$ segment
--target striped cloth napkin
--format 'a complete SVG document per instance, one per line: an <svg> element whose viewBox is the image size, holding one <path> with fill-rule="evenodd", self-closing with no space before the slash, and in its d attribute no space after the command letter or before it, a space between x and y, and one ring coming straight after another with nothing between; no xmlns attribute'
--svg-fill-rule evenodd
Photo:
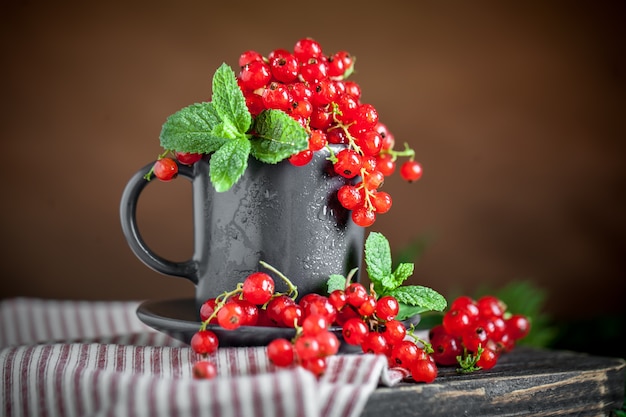
<svg viewBox="0 0 626 417"><path fill-rule="evenodd" d="M338 355L330 358L327 372L319 379L299 367L284 369L274 367L268 360L264 347L236 348L220 348L213 358L218 367L218 377L212 380L194 380L191 374L192 365L198 358L188 346L143 324L134 314L140 302L109 302L65 301L24 298L0 300L0 415L8 417L37 416L187 417L204 416L332 417L360 415L371 392L379 385L394 385L402 376L387 369L385 357L365 354Z"/></svg>

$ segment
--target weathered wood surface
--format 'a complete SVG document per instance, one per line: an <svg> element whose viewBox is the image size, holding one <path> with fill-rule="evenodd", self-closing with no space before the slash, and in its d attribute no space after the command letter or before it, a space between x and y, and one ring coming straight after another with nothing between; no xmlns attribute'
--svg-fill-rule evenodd
<svg viewBox="0 0 626 417"><path fill-rule="evenodd" d="M502 356L495 368L464 375L456 373L454 368L443 368L434 382L430 384L403 383L392 388L380 387L370 396L362 416L367 417L441 416L549 416L558 415L595 416L610 415L612 411L621 408L624 400L626 362L622 359L601 357L565 351L538 350L519 347L512 352Z"/></svg>

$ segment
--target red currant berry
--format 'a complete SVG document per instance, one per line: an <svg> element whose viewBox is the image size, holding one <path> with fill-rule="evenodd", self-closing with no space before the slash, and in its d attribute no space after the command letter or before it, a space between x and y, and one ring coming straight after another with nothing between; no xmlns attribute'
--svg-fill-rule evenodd
<svg viewBox="0 0 626 417"><path fill-rule="evenodd" d="M403 340L393 346L389 354L389 362L392 367L400 367L409 370L411 369L411 364L419 358L423 354L423 350L420 348L413 342L409 340Z"/></svg>
<svg viewBox="0 0 626 417"><path fill-rule="evenodd" d="M329 301L335 308L338 312L341 311L346 304L347 302L347 297L344 290L339 289L332 291L329 295Z"/></svg>
<svg viewBox="0 0 626 417"><path fill-rule="evenodd" d="M396 298L392 296L387 295L379 298L376 303L375 312L378 318L384 321L389 321L394 319L397 315L399 311L399 304Z"/></svg>
<svg viewBox="0 0 626 417"><path fill-rule="evenodd" d="M382 191L377 191L373 196L373 198L371 198L371 202L375 209L377 214L383 214L387 212L391 208L392 204L392 199L390 195L386 192Z"/></svg>
<svg viewBox="0 0 626 417"><path fill-rule="evenodd" d="M274 293L275 285L273 278L268 274L261 272L255 272L251 274L244 280L242 290L243 298L256 305L262 305L268 302Z"/></svg>
<svg viewBox="0 0 626 417"><path fill-rule="evenodd" d="M241 68L253 61L263 61L263 55L258 52L253 50L249 50L244 52L240 55L238 63L240 68Z"/></svg>
<svg viewBox="0 0 626 417"><path fill-rule="evenodd" d="M322 375L325 371L327 367L327 363L325 358L321 357L313 357L315 358L308 359L301 362L301 366L318 377Z"/></svg>
<svg viewBox="0 0 626 417"><path fill-rule="evenodd" d="M377 170L383 173L384 176L390 176L394 173L396 165L391 154L381 154L377 156L377 162L376 166Z"/></svg>
<svg viewBox="0 0 626 417"><path fill-rule="evenodd" d="M252 116L256 116L262 112L265 108L263 101L262 96L253 92L244 92L244 96L246 103L248 109Z"/></svg>
<svg viewBox="0 0 626 417"><path fill-rule="evenodd" d="M192 374L194 379L214 379L217 375L217 369L216 365L212 362L208 361L199 361L195 362L192 368Z"/></svg>
<svg viewBox="0 0 626 417"><path fill-rule="evenodd" d="M303 166L308 164L312 159L314 155L313 151L309 149L306 149L293 155L288 158L289 161L292 165L297 166Z"/></svg>
<svg viewBox="0 0 626 417"><path fill-rule="evenodd" d="M467 312L466 310L456 308L450 310L445 313L442 322L443 326L448 333L455 335L462 335L468 327L472 324L473 320Z"/></svg>
<svg viewBox="0 0 626 417"><path fill-rule="evenodd" d="M378 113L373 105L369 104L360 104L357 109L357 124L363 129L373 129L378 122ZM381 144L382 146L382 138L380 138ZM377 134L379 132L373 131Z"/></svg>
<svg viewBox="0 0 626 417"><path fill-rule="evenodd" d="M369 296L365 287L361 283L355 282L348 285L345 290L346 298L348 304L356 308L363 304Z"/></svg>
<svg viewBox="0 0 626 417"><path fill-rule="evenodd" d="M369 332L368 328L361 318L351 318L344 323L342 328L342 332L343 338L345 342L351 345L361 345Z"/></svg>
<svg viewBox="0 0 626 417"><path fill-rule="evenodd" d="M526 336L530 331L530 321L526 316L515 314L506 320L507 331L513 340L518 340Z"/></svg>
<svg viewBox="0 0 626 417"><path fill-rule="evenodd" d="M285 367L291 365L294 361L294 349L292 344L289 340L282 338L272 340L267 347L267 352L269 360L275 365L281 367Z"/></svg>
<svg viewBox="0 0 626 417"><path fill-rule="evenodd" d="M317 83L326 79L327 77L327 65L324 61L317 58L310 58L300 64L300 75L304 81L313 84Z"/></svg>
<svg viewBox="0 0 626 417"><path fill-rule="evenodd" d="M457 357L463 353L463 347L460 338L454 336L444 331L435 333L430 339L430 342L434 351L432 355L437 364L443 366L451 366L457 364ZM440 329L443 329L442 325Z"/></svg>
<svg viewBox="0 0 626 417"><path fill-rule="evenodd" d="M352 185L343 185L337 192L337 197L340 204L346 209L351 210L363 205L364 196L361 190L356 187Z"/></svg>
<svg viewBox="0 0 626 417"><path fill-rule="evenodd" d="M381 136L383 141L382 145L382 149L387 150L393 148L395 140L393 135L388 129L386 125L380 122L378 122L375 128Z"/></svg>
<svg viewBox="0 0 626 417"><path fill-rule="evenodd" d="M165 157L159 159L154 163L153 170L155 177L162 181L167 182L175 178L178 174L178 166L172 158Z"/></svg>
<svg viewBox="0 0 626 417"><path fill-rule="evenodd" d="M198 354L205 355L210 354L216 351L219 345L218 339L215 333L209 330L198 330L192 337L190 341L190 345L193 351Z"/></svg>
<svg viewBox="0 0 626 417"><path fill-rule="evenodd" d="M386 338L382 334L378 332L369 332L366 336L364 340L361 344L362 351L365 353L380 354L386 354L389 349L389 345Z"/></svg>
<svg viewBox="0 0 626 417"><path fill-rule="evenodd" d="M272 74L275 79L283 83L290 83L297 79L299 69L298 62L295 56L288 54L283 54L272 57L269 62L270 69Z"/></svg>
<svg viewBox="0 0 626 417"><path fill-rule="evenodd" d="M245 321L244 312L243 307L239 304L235 302L227 302L218 310L217 316L218 324L225 329L229 330L233 330L241 326Z"/></svg>
<svg viewBox="0 0 626 417"><path fill-rule="evenodd" d="M266 307L267 317L274 326L280 327L284 327L283 317L282 312L287 306L295 304L295 301L291 298L283 294L273 298L268 302Z"/></svg>
<svg viewBox="0 0 626 417"><path fill-rule="evenodd" d="M181 163L187 165L192 165L196 162L200 160L202 158L202 154L196 153L180 152L176 152L175 155L176 155L176 159Z"/></svg>
<svg viewBox="0 0 626 417"><path fill-rule="evenodd" d="M297 41L293 48L294 54L299 61L304 61L312 57L318 57L322 56L322 47L318 42L313 39L309 38L304 38Z"/></svg>
<svg viewBox="0 0 626 417"><path fill-rule="evenodd" d="M379 188L384 182L384 176L381 171L376 170L368 172L364 179L363 183L365 187L369 190L375 190Z"/></svg>
<svg viewBox="0 0 626 417"><path fill-rule="evenodd" d="M438 370L436 364L433 360L428 358L426 359L420 359L413 362L410 368L411 375L413 379L417 382L431 383L437 378Z"/></svg>
<svg viewBox="0 0 626 417"><path fill-rule="evenodd" d="M333 305L332 305L327 297L315 293L311 293L302 297L299 302L303 309L305 318L312 315L320 315L326 318L328 324L332 323L336 320L337 311Z"/></svg>
<svg viewBox="0 0 626 417"><path fill-rule="evenodd" d="M359 100L361 96L361 89L359 85L355 82L353 81L345 81L344 83L345 93L350 96L355 100Z"/></svg>
<svg viewBox="0 0 626 417"><path fill-rule="evenodd" d="M269 83L272 77L269 65L262 61L253 61L242 67L242 68L239 74L240 86L246 90L255 90L259 88L264 87Z"/></svg>
<svg viewBox="0 0 626 417"><path fill-rule="evenodd" d="M403 163L400 169L400 173L402 178L410 182L416 181L421 178L422 174L422 168L420 164L415 161L410 160Z"/></svg>
<svg viewBox="0 0 626 417"><path fill-rule="evenodd" d="M285 307L282 311L282 320L285 326L288 327L294 328L301 325L303 316L304 315L303 310L298 304L294 304Z"/></svg>
<svg viewBox="0 0 626 417"><path fill-rule="evenodd" d="M340 342L336 335L329 331L325 331L320 333L316 336L320 346L320 350L319 352L320 356L328 356L336 354L338 351L340 346Z"/></svg>
<svg viewBox="0 0 626 417"><path fill-rule="evenodd" d="M314 106L320 107L325 106L332 102L335 98L337 94L337 90L335 85L331 80L324 79L312 85L311 91L312 91L311 101Z"/></svg>
<svg viewBox="0 0 626 417"><path fill-rule="evenodd" d="M359 315L360 315L364 317L369 317L373 315L375 311L376 307L376 301L375 297L368 295L363 303L357 308Z"/></svg>
<svg viewBox="0 0 626 417"><path fill-rule="evenodd" d="M315 336L303 335L298 337L294 344L294 348L297 356L299 360L304 361L315 358L319 357L319 353L320 349L319 342Z"/></svg>
<svg viewBox="0 0 626 417"><path fill-rule="evenodd" d="M257 324L259 317L259 310L257 306L246 299L233 298L228 300L228 303L236 303L240 305L243 311L241 325L251 326L255 326Z"/></svg>
<svg viewBox="0 0 626 417"><path fill-rule="evenodd" d="M369 227L375 222L376 218L376 213L368 208L363 206L352 211L351 217L354 223L359 226L364 227Z"/></svg>
<svg viewBox="0 0 626 417"><path fill-rule="evenodd" d="M461 335L462 342L465 348L467 348L471 352L477 352L479 347L484 347L489 339L487 332L481 324L476 324L468 326Z"/></svg>
<svg viewBox="0 0 626 417"><path fill-rule="evenodd" d="M263 103L265 108L281 110L286 112L290 110L291 108L292 99L286 87L282 84L278 82L271 82L267 88L263 91L262 96Z"/></svg>
<svg viewBox="0 0 626 417"><path fill-rule="evenodd" d="M302 323L302 331L304 335L311 335L315 336L327 330L329 325L326 316L318 314L311 314L304 319Z"/></svg>
<svg viewBox="0 0 626 417"><path fill-rule="evenodd" d="M500 300L494 296L487 295L478 299L476 303L479 311L479 315L486 318L501 317L503 316L506 309L506 305Z"/></svg>
<svg viewBox="0 0 626 417"><path fill-rule="evenodd" d="M314 151L312 152L318 151L325 147L327 143L327 138L326 134L322 131L317 129L313 129L309 138L309 150Z"/></svg>
<svg viewBox="0 0 626 417"><path fill-rule="evenodd" d="M498 359L498 353L494 350L485 348L482 352L480 358L477 360L476 365L483 369L489 369L493 368L496 364Z"/></svg>
<svg viewBox="0 0 626 417"><path fill-rule="evenodd" d="M394 345L400 342L405 339L406 333L406 326L400 321L394 319L386 322L384 326L383 336L386 338L389 345Z"/></svg>
<svg viewBox="0 0 626 417"><path fill-rule="evenodd" d="M215 298L211 298L203 303L200 309L200 318L203 322L209 319L213 313L215 309L217 303ZM217 323L217 320L215 316L211 321L210 323Z"/></svg>

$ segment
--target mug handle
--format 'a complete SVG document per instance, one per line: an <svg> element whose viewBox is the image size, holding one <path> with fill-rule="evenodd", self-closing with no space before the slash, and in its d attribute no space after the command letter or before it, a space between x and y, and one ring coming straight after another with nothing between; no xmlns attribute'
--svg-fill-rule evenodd
<svg viewBox="0 0 626 417"><path fill-rule="evenodd" d="M150 182L144 178L152 169L154 162L148 164L135 173L128 182L122 194L120 206L120 216L123 233L133 253L145 264L152 269L162 274L176 276L186 278L195 284L198 284L198 263L192 259L182 262L174 262L160 256L147 246L141 235L137 224L136 215L137 203L140 195L144 188L155 178L153 172L150 176ZM192 182L194 178L193 168L177 162L179 169L179 174Z"/></svg>

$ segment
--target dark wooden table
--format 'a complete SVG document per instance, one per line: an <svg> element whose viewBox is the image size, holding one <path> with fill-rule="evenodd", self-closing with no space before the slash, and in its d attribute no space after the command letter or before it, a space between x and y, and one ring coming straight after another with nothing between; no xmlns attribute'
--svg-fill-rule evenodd
<svg viewBox="0 0 626 417"><path fill-rule="evenodd" d="M556 415L597 416L610 415L613 411L621 409L624 400L626 363L623 359L594 356L566 351L540 350L518 347L513 351L502 356L494 368L469 374L458 374L454 368L441 369L437 379L431 384L403 383L392 388L380 387L370 396L362 416L367 417L441 416L551 416Z"/></svg>

